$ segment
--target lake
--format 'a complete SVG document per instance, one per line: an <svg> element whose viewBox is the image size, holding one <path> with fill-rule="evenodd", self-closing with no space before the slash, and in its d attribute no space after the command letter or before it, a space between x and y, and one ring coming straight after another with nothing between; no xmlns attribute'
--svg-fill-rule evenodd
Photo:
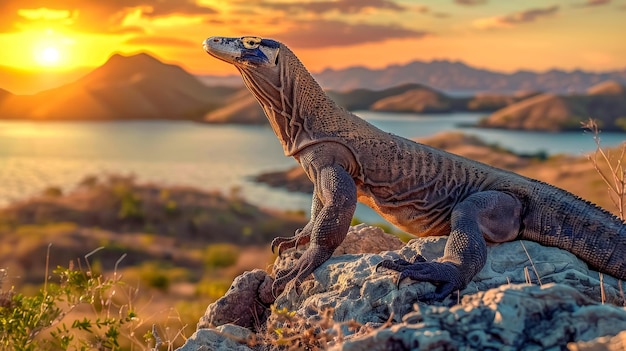
<svg viewBox="0 0 626 351"><path fill-rule="evenodd" d="M42 122L0 121L0 206L34 195L51 186L57 186L68 192L87 175L114 174L135 175L138 180L170 185L186 185L212 190L216 189L226 193L238 188L248 201L261 207L309 211L310 195L277 190L251 181L252 177L262 172L286 169L296 165L295 161L284 156L280 144L268 126L212 125L183 121ZM483 115L472 113L460 113L441 115L392 114L359 110L359 115L384 130L409 138L424 137L446 130L457 130L478 136L491 143L495 143L517 152L532 153L543 151L549 154L566 153L578 155L595 149L592 135L583 132L553 133L527 132L458 127L476 122ZM601 133L603 147L617 145L626 139L626 133ZM357 211L358 218L369 220L377 218L372 211L360 206Z"/></svg>

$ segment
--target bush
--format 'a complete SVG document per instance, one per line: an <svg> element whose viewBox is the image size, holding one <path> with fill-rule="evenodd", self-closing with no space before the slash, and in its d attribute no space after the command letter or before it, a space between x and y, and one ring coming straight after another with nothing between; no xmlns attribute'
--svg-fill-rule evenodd
<svg viewBox="0 0 626 351"><path fill-rule="evenodd" d="M237 246L230 244L214 244L207 247L204 254L204 258L205 266L210 269L215 268L221 268L228 267L233 265L237 262L239 255L239 249Z"/></svg>
<svg viewBox="0 0 626 351"><path fill-rule="evenodd" d="M103 305L111 305L111 300L106 297L114 296L116 287L121 283L117 280L109 279L79 270L74 270L70 264L70 268L59 267L52 273L59 278L59 283L46 282L38 292L31 296L16 292L12 289L7 291L1 290L1 282L6 276L5 270L0 277L0 350L66 350L70 349L83 350L97 348L103 350L119 348L123 329L131 329L128 335L132 334L137 317L134 311L127 306L120 308L119 313L109 314L110 309L102 309ZM78 318L72 321L66 321L68 313L84 304L91 304L95 316Z"/></svg>
<svg viewBox="0 0 626 351"><path fill-rule="evenodd" d="M201 282L196 285L196 294L199 296L208 298L212 301L216 300L225 295L229 288L231 284L231 279L218 279L220 280L213 279L210 280L206 280Z"/></svg>

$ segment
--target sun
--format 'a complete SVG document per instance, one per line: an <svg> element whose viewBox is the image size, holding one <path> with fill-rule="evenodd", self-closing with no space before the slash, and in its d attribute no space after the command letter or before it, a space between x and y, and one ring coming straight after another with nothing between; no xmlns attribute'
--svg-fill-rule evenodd
<svg viewBox="0 0 626 351"><path fill-rule="evenodd" d="M62 56L60 50L56 47L51 46L47 46L40 49L35 52L35 58L37 62L41 65L46 66L55 66L60 64Z"/></svg>

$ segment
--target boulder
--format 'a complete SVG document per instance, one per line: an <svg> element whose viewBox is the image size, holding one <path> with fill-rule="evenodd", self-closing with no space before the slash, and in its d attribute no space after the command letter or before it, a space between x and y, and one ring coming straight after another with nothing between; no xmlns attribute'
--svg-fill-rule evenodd
<svg viewBox="0 0 626 351"><path fill-rule="evenodd" d="M353 247L329 259L301 284L300 291L288 288L272 302L268 295L271 277L263 271L247 272L242 276L252 276L254 284L243 285L239 276L225 296L210 306L198 327L198 335L211 335L211 341L223 334L217 327L235 324L249 328L251 333L237 339L238 345L257 350L280 345L298 348L317 348L338 350L439 349L519 349L536 350L568 346L573 350L591 350L590 345L612 345L621 341L616 335L626 328L626 312L621 281L589 269L586 264L567 251L527 241L516 241L489 246L486 265L462 291L456 292L443 301L426 303L419 298L435 290L434 284L406 279L398 283L396 272L374 268L382 259L409 259L420 253L427 261L442 257L447 237L415 238L399 249L393 244L386 246L387 240L377 243L376 238L387 236L381 230L362 225L352 229L346 240ZM277 259L276 268L291 264L301 254L302 250L290 250ZM252 300L266 309L261 311L250 308ZM377 253L358 253L366 248ZM211 350L228 348L211 346ZM377 250L374 243L384 246Z"/></svg>

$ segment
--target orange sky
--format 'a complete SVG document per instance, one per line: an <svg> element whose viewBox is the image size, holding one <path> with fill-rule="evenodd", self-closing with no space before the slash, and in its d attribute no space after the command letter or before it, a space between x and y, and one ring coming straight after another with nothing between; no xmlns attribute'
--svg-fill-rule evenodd
<svg viewBox="0 0 626 351"><path fill-rule="evenodd" d="M312 71L358 65L377 68L417 60L445 59L460 60L478 67L506 71L522 69L543 70L554 68L595 70L626 69L626 0L421 0L330 0L308 1L286 0L99 0L3 0L0 4L0 65L28 69L67 69L79 66L99 66L114 52L149 51L166 62L177 63L194 73L215 74L235 74L234 68L207 56L201 49L201 43L206 37L216 35L228 36L257 35L281 40L293 49Z"/></svg>

